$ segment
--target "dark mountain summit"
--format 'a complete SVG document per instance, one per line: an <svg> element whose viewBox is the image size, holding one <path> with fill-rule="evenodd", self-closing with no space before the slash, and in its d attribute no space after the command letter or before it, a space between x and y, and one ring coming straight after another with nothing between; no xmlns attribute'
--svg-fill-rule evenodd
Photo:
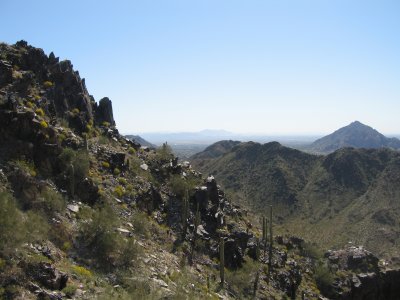
<svg viewBox="0 0 400 300"><path fill-rule="evenodd" d="M311 151L323 153L328 153L344 147L365 148L377 148L386 147L396 149L400 149L400 140L396 138L387 138L376 130L357 121L339 129L331 134L321 138L312 143L309 148Z"/></svg>

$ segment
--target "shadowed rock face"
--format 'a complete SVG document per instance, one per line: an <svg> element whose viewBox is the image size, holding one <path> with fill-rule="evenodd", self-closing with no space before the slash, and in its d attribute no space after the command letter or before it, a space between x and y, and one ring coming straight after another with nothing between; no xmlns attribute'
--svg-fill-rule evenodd
<svg viewBox="0 0 400 300"><path fill-rule="evenodd" d="M105 122L109 123L111 126L115 126L115 123L113 115L112 103L110 99L106 97L102 98L99 102L99 104L96 109L96 122L100 125L104 123Z"/></svg>

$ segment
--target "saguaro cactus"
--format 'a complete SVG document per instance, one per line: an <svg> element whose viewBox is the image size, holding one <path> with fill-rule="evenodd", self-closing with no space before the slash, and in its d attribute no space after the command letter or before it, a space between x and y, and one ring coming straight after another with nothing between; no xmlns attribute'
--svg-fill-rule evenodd
<svg viewBox="0 0 400 300"><path fill-rule="evenodd" d="M258 290L259 274L259 270L257 270L254 283L253 290L253 294L254 298L256 298L257 288Z"/></svg>
<svg viewBox="0 0 400 300"><path fill-rule="evenodd" d="M182 208L182 240L184 240L186 236L187 226L187 222L189 211L188 195L188 191L187 190L183 199Z"/></svg>
<svg viewBox="0 0 400 300"><path fill-rule="evenodd" d="M221 285L223 288L224 284L224 265L225 265L224 260L224 240L221 236L220 241L220 246L219 244L220 252L220 273Z"/></svg>
<svg viewBox="0 0 400 300"><path fill-rule="evenodd" d="M269 245L269 254L268 269L268 273L270 274L272 267L272 254L273 242L272 225L272 205L270 205L270 216L269 237L270 240Z"/></svg>
<svg viewBox="0 0 400 300"><path fill-rule="evenodd" d="M69 190L71 198L73 198L75 193L75 175L73 163L72 165L71 163L68 169L69 185Z"/></svg>
<svg viewBox="0 0 400 300"><path fill-rule="evenodd" d="M193 241L191 255L191 264L193 261L195 248L196 248L197 233L197 229L200 224L201 220L201 217L199 209L199 203L197 203L197 205L194 224Z"/></svg>

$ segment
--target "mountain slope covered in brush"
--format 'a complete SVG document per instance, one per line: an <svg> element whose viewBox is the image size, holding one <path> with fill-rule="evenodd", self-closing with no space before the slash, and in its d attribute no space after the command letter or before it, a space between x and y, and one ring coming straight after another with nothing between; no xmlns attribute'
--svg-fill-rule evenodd
<svg viewBox="0 0 400 300"><path fill-rule="evenodd" d="M250 142L240 144L221 156L201 162L194 160L195 166L205 173L213 174L237 203L243 204L257 212L265 212L270 204L276 208L279 222L294 233L311 239L321 245L341 247L350 241L363 244L383 257L396 260L400 257L399 247L400 241L400 225L398 221L400 216L400 152L387 149L364 149L344 148L325 156L313 155L285 147L275 142L262 145L257 143Z"/></svg>

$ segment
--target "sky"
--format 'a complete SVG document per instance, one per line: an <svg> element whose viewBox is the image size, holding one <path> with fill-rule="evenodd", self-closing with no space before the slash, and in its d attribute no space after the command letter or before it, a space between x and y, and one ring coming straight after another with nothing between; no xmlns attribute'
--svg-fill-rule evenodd
<svg viewBox="0 0 400 300"><path fill-rule="evenodd" d="M129 1L73 0L63 1L0 0L0 41L12 44L22 39L34 46L42 48L48 54L52 51L62 59L69 59L86 81L87 88L97 101L106 96L112 100L115 120L121 133L200 131L204 129L222 129L238 133L289 134L325 134L358 120L386 134L400 134L400 0L258 0L157 0Z"/></svg>

